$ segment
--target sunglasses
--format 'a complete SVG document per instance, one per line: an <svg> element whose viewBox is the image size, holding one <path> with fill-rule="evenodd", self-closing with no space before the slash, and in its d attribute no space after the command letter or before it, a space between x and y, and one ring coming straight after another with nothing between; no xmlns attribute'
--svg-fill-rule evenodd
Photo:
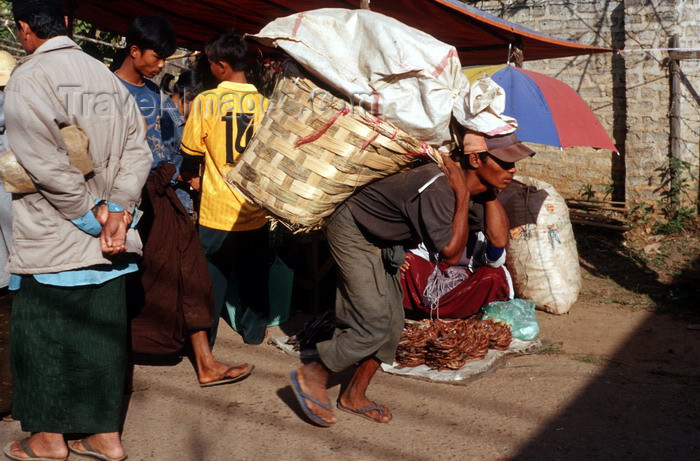
<svg viewBox="0 0 700 461"><path fill-rule="evenodd" d="M487 151L482 152L475 153L482 159L485 154L490 158L502 168L505 170L509 170L515 167L515 162L510 162L499 159ZM450 153L452 158L456 160L464 155L463 147L457 145Z"/></svg>
<svg viewBox="0 0 700 461"><path fill-rule="evenodd" d="M501 168L505 170L509 170L515 167L515 162L510 162L499 159L491 154L487 152L486 152L489 158L490 158L498 164Z"/></svg>

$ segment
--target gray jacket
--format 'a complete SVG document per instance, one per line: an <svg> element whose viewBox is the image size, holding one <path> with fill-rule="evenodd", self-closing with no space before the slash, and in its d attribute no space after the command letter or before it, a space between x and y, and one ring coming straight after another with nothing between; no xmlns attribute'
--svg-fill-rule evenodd
<svg viewBox="0 0 700 461"><path fill-rule="evenodd" d="M48 40L31 55L19 61L6 88L5 113L9 140L18 161L27 171L39 192L15 196L13 223L14 242L8 266L10 272L20 274L51 273L110 263L101 253L99 239L80 230L70 221L82 216L94 206L96 200L103 199L116 203L133 212L150 169L152 156L145 139L145 128L139 109L128 91L104 65L86 54L68 37L60 36ZM94 164L94 174L85 177L69 163L65 147L59 129L67 125L78 125L88 134L90 154ZM133 228L127 235L128 252L141 254L141 241Z"/></svg>

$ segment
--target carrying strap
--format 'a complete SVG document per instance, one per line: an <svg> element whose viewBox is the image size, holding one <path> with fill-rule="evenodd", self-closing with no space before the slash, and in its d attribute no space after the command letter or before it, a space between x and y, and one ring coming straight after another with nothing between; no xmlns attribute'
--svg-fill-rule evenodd
<svg viewBox="0 0 700 461"><path fill-rule="evenodd" d="M419 195L421 193L440 177L444 176L444 173L441 172L433 177L429 180L421 187L418 190Z"/></svg>

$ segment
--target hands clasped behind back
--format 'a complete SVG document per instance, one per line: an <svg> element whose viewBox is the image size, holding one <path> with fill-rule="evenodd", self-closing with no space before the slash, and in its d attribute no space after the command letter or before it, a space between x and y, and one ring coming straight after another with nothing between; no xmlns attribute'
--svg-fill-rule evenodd
<svg viewBox="0 0 700 461"><path fill-rule="evenodd" d="M126 251L126 233L134 217L126 210L119 212L109 212L107 205L101 205L94 211L96 219L102 226L102 230L99 235L102 253L112 256Z"/></svg>

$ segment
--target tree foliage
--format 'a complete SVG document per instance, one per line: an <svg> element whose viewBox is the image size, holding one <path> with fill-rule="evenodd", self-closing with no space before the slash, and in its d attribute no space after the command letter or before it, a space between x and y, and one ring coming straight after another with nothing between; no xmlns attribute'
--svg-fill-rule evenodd
<svg viewBox="0 0 700 461"><path fill-rule="evenodd" d="M85 52L100 60L108 62L117 48L123 45L123 39L120 35L100 30L91 24L80 20L75 20L73 26L74 40L83 48ZM5 0L0 0L0 16L2 19L2 23L0 27L0 49L7 51L16 57L19 57L25 54L17 38L17 34L15 22L12 15L11 1Z"/></svg>

